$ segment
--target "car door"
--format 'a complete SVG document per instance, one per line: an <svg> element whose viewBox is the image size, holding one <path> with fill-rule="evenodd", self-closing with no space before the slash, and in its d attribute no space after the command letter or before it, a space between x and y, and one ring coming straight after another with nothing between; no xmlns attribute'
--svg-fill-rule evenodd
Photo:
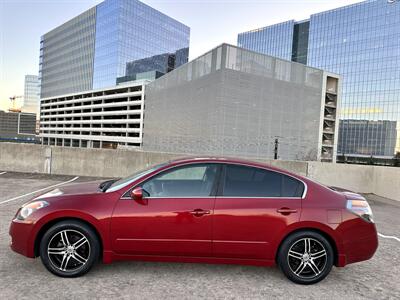
<svg viewBox="0 0 400 300"><path fill-rule="evenodd" d="M211 256L212 217L215 198L216 182L219 175L219 164L191 164L170 169L160 173L140 184L146 196L139 202L125 196L118 203L112 216L111 231L113 249L116 253L134 255L187 256Z"/></svg>
<svg viewBox="0 0 400 300"><path fill-rule="evenodd" d="M273 259L273 248L271 244L279 237L288 225L298 221L300 217L302 196L305 186L302 182L292 177L277 172L264 169L241 165L228 164L224 167L221 188L215 202L213 226L213 253L214 257L260 259Z"/></svg>

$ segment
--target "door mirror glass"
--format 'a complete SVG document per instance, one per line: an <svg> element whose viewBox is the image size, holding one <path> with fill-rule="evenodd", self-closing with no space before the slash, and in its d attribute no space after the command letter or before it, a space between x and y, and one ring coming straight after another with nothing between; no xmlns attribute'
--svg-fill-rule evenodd
<svg viewBox="0 0 400 300"><path fill-rule="evenodd" d="M131 192L131 198L134 200L142 200L143 198L143 189L141 187L138 187L134 188Z"/></svg>

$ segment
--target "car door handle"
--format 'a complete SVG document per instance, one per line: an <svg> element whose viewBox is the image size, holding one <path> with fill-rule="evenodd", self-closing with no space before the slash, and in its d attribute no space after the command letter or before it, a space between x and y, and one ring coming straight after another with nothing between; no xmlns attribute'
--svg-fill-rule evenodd
<svg viewBox="0 0 400 300"><path fill-rule="evenodd" d="M297 213L297 210L296 209L284 208L279 208L281 209L277 209L277 212L282 214L284 215L288 215L292 213Z"/></svg>
<svg viewBox="0 0 400 300"><path fill-rule="evenodd" d="M210 211L208 210L196 209L192 211L190 211L190 214L195 215L193 216L199 217L201 216L210 214Z"/></svg>

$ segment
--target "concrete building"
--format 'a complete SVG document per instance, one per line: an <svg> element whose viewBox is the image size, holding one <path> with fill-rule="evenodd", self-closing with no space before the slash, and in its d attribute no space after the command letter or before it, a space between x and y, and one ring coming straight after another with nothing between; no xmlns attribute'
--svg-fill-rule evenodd
<svg viewBox="0 0 400 300"><path fill-rule="evenodd" d="M154 64L151 58L167 53L174 55L175 59L172 68L178 67L188 61L188 56L190 28L185 25L137 0L106 0L99 4L43 35L40 42L40 56L39 77L41 84L41 98L47 98L62 95L115 86L117 82L117 78L126 76L126 65L130 62L140 60L149 64L145 72L156 71L166 73L167 69L150 69ZM144 79L145 74L141 74L140 78Z"/></svg>
<svg viewBox="0 0 400 300"><path fill-rule="evenodd" d="M31 113L5 112L0 110L0 142L19 142L34 143L40 141L35 135L36 131L36 115Z"/></svg>
<svg viewBox="0 0 400 300"><path fill-rule="evenodd" d="M339 148L345 150L347 155L360 155L360 150L366 156L374 155L380 147L380 140L374 138L375 130L369 121L378 122L400 122L400 94L397 89L400 84L399 66L400 62L400 1L378 0L366 1L311 15L308 20L298 22L292 20L238 34L238 46L251 50L293 61L298 62L339 74L343 77L343 99L340 114L340 118L351 123L359 119L359 125L342 130L342 134L347 136L339 140ZM398 138L388 144L400 144L400 135L391 135L386 138ZM352 141L353 146L340 145L342 141ZM392 157L394 153L383 151L378 151L388 157ZM359 135L359 129L366 134ZM366 126L362 130L359 126Z"/></svg>
<svg viewBox="0 0 400 300"><path fill-rule="evenodd" d="M335 161L337 141L337 110L340 104L340 80L338 76L324 71L229 45L224 44L152 82L146 87L146 100L143 139L143 150L187 154L222 155L269 159L274 158L276 139L278 158L286 160L312 160Z"/></svg>
<svg viewBox="0 0 400 300"><path fill-rule="evenodd" d="M26 75L25 77L24 88L24 94L22 110L26 112L37 114L39 113L40 99L39 101L40 90L38 76L34 75Z"/></svg>
<svg viewBox="0 0 400 300"><path fill-rule="evenodd" d="M68 147L101 148L141 147L142 141L144 97L145 87L148 81L137 82L124 84L110 88L94 90L51 97L41 99L40 130L40 135L42 139L42 144Z"/></svg>
<svg viewBox="0 0 400 300"><path fill-rule="evenodd" d="M397 122L384 120L385 121L358 120L352 119L350 120L340 120L339 133L339 141L338 154L353 153L353 155L358 155L363 156L368 155L378 157L393 157L394 152L395 152L397 136ZM367 144L359 144L360 140L365 142ZM363 139L367 134L368 138ZM347 133L352 131L352 134Z"/></svg>

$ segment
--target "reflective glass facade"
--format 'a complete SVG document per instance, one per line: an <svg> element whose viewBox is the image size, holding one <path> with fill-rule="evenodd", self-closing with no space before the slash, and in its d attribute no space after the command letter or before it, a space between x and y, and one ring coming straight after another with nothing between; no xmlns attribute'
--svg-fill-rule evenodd
<svg viewBox="0 0 400 300"><path fill-rule="evenodd" d="M393 156L395 152L400 151L400 13L400 1L372 0L312 15L309 21L309 27L307 51L307 65L327 70L342 75L342 106L340 112L340 118L349 122L342 122L339 138L338 153L353 155ZM252 50L257 45L257 49L263 49L259 44L264 40L259 39L249 44L241 45ZM244 38L239 33L238 42ZM383 125L382 129L376 128ZM267 54L274 54L263 51ZM391 127L389 131L385 129Z"/></svg>
<svg viewBox="0 0 400 300"><path fill-rule="evenodd" d="M339 145L343 146L338 150L338 155L342 155L345 150L350 153L355 153L363 150L368 151L374 155L392 156L395 147L397 131L396 128L396 121L377 121L367 120L347 119L340 121L340 125L339 138L342 139L346 138L346 140L339 141ZM346 133L351 132L351 135ZM368 138L362 138L366 136Z"/></svg>
<svg viewBox="0 0 400 300"><path fill-rule="evenodd" d="M310 19L310 30L308 64L342 74L344 79L341 115L341 119L351 119L387 122L388 121L400 121L400 91L400 3L389 3L385 0L366 2L314 15ZM386 136L386 130L375 130L373 126L365 126L364 134L360 135L356 126L349 126L343 129L340 136L338 153L351 153L363 155L373 155L394 156L396 143L389 140L395 138L400 139L400 136L392 135ZM391 152L387 152L387 144L392 145ZM382 143L383 139L389 139L388 143Z"/></svg>
<svg viewBox="0 0 400 300"><path fill-rule="evenodd" d="M238 37L238 46L251 50L270 55L287 60L291 60L292 56L293 38L293 28L295 23L294 20L289 21L266 27L262 28L239 34Z"/></svg>
<svg viewBox="0 0 400 300"><path fill-rule="evenodd" d="M123 82L142 79L154 80L159 77L167 73L175 68L176 56L175 54L161 54L133 61L126 64L125 76L117 78L117 84Z"/></svg>
<svg viewBox="0 0 400 300"><path fill-rule="evenodd" d="M156 65L157 56L170 53L175 55L177 53L178 59L173 67L177 67L188 61L188 53L190 29L183 24L139 1L133 0L107 0L97 6L96 40L94 64L93 87L94 89L115 85L118 77L127 76L132 74L126 74L127 64L139 60L147 59L150 66ZM145 71L160 71L165 73L169 70L163 69L164 70L147 68Z"/></svg>
<svg viewBox="0 0 400 300"><path fill-rule="evenodd" d="M38 76L34 75L27 75L25 76L24 89L24 101L23 106L35 107L36 109L39 105L39 85Z"/></svg>
<svg viewBox="0 0 400 300"><path fill-rule="evenodd" d="M308 21L303 21L305 22L296 23L294 26L293 40L292 55L292 61L298 62L300 63L307 64L308 50L309 30L310 22Z"/></svg>
<svg viewBox="0 0 400 300"><path fill-rule="evenodd" d="M92 8L42 36L40 44L39 77L41 84L40 97L42 98L90 89L92 87L93 67L93 62L95 38L96 9Z"/></svg>
<svg viewBox="0 0 400 300"><path fill-rule="evenodd" d="M44 35L41 41L40 72L41 82L41 98L49 97L88 90L116 86L117 78L126 76L127 64L135 61L148 59L149 67L145 68L148 73L160 72L165 73L170 70L151 69L156 64L150 59L159 55L170 54L175 57L173 68L180 66L188 61L190 28L166 15L137 0L105 0L105 1Z"/></svg>

